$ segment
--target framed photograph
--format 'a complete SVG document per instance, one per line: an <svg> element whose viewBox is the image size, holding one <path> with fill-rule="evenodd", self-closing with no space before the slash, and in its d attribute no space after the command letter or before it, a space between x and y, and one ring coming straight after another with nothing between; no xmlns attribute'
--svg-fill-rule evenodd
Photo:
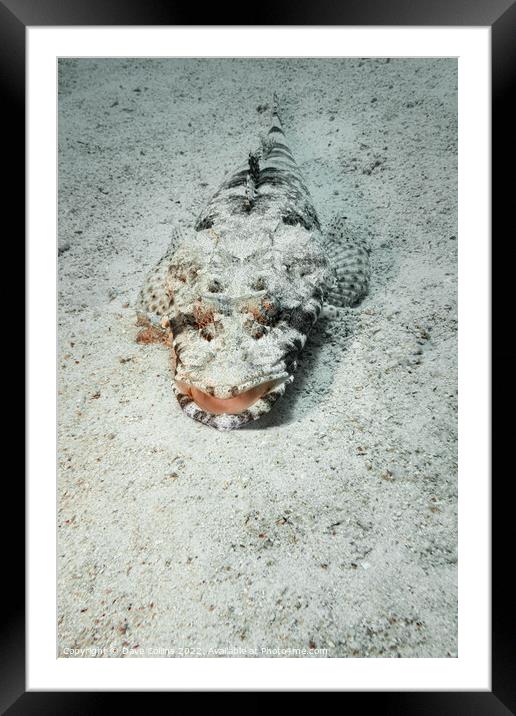
<svg viewBox="0 0 516 716"><path fill-rule="evenodd" d="M115 8L15 1L0 3L3 83L13 148L11 198L21 204L26 184L28 387L25 592L23 554L12 554L13 612L6 621L2 707L9 713L91 713L104 691L346 691L346 698L381 698L386 713L505 714L515 708L509 596L503 584L510 540L504 486L496 483L496 519L491 517L490 370L491 213L501 222L511 188L496 175L512 150L505 141L510 80L514 74L514 5L407 9L400 4L352 11L317 8L275 12L242 24L190 24L190 17L158 4L131 3ZM509 276L493 282L497 319L509 303ZM509 361L513 354L501 343L492 360ZM501 147L493 146L493 197L491 202L491 125ZM26 174L20 155L26 117ZM22 512L23 497L14 490L12 507Z"/></svg>

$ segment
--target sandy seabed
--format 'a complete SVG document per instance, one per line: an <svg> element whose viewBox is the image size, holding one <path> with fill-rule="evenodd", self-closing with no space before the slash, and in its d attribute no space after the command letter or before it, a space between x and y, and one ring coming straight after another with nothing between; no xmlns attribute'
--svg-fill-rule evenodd
<svg viewBox="0 0 516 716"><path fill-rule="evenodd" d="M60 656L440 657L457 655L457 65L454 59L218 60L84 59L59 61L59 197L58 652ZM336 212L366 226L372 235L372 276L369 294L358 307L319 319L293 383L268 416L240 430L223 434L185 417L173 397L167 349L136 344L134 302L145 274L167 249L173 225L190 225L227 172L242 162L268 127L263 107L277 90L288 140L309 186L323 225Z"/></svg>

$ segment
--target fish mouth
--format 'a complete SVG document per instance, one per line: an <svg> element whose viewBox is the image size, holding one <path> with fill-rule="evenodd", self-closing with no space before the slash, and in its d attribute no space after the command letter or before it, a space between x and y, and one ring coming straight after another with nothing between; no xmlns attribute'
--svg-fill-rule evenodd
<svg viewBox="0 0 516 716"><path fill-rule="evenodd" d="M218 397L211 392L207 392L192 384L188 384L180 381L176 381L176 386L182 395L190 397L198 407L208 413L219 415L227 414L236 415L240 414L247 410L280 383L285 379L273 379L262 382L250 388L241 389L235 388L231 397Z"/></svg>
<svg viewBox="0 0 516 716"><path fill-rule="evenodd" d="M284 394L286 385L293 380L293 375L278 379L265 381L230 398L217 398L191 385L176 380L174 384L174 392L181 408L187 415L193 419L222 431L237 429L269 412L274 403Z"/></svg>

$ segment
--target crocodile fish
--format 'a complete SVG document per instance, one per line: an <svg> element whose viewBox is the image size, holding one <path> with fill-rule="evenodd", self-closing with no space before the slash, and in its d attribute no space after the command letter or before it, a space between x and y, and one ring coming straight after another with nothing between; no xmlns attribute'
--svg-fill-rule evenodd
<svg viewBox="0 0 516 716"><path fill-rule="evenodd" d="M250 152L244 164L226 178L188 231L175 228L168 251L148 275L137 299L137 324L143 327L136 339L140 342L160 341L172 349L173 390L182 410L191 418L221 430L235 429L267 413L293 380L298 360L310 331L320 315L324 301L337 306L353 306L367 291L369 272L368 243L362 232L350 229L345 217L335 217L323 231L308 188L285 137L275 94L268 133L261 137L259 148Z"/></svg>

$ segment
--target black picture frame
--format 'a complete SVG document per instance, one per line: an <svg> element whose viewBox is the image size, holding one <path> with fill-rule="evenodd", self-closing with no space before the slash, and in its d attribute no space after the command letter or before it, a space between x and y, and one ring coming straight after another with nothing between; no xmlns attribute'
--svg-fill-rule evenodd
<svg viewBox="0 0 516 716"><path fill-rule="evenodd" d="M515 86L516 50L516 3L512 0L453 0L441 1L367 0L337 4L326 0L311 4L265 0L258 5L244 5L237 15L214 4L203 9L203 25L291 25L490 26L492 41L492 233L503 244L502 229L507 226L509 240L515 229L508 216L514 202L514 178L505 179L504 167L514 170L514 114L509 110L510 88ZM0 81L4 124L4 169L9 168L4 193L4 207L15 220L11 236L23 232L20 217L25 216L25 43L27 26L112 25L198 25L199 9L160 0L66 0L0 0ZM359 697L385 714L455 715L459 714L499 716L516 712L516 641L514 631L514 592L510 586L514 521L510 497L511 471L495 470L512 438L512 420L499 420L492 438L493 469L492 512L492 690L488 692L346 692L344 706ZM10 495L4 495L4 513L14 517L13 527L4 526L3 574L6 605L2 611L1 640L0 710L13 716L48 713L93 713L114 704L111 693L77 692L25 692L25 644L24 485L20 474L9 485ZM514 351L507 339L507 313L512 305L511 265L506 256L498 261L493 250L493 267L497 272L492 291L493 342L492 355L493 395L504 395L504 404L513 405L514 392ZM18 351L14 342L6 343L13 362ZM139 695L131 694L134 708ZM20 235L18 245L25 245Z"/></svg>

